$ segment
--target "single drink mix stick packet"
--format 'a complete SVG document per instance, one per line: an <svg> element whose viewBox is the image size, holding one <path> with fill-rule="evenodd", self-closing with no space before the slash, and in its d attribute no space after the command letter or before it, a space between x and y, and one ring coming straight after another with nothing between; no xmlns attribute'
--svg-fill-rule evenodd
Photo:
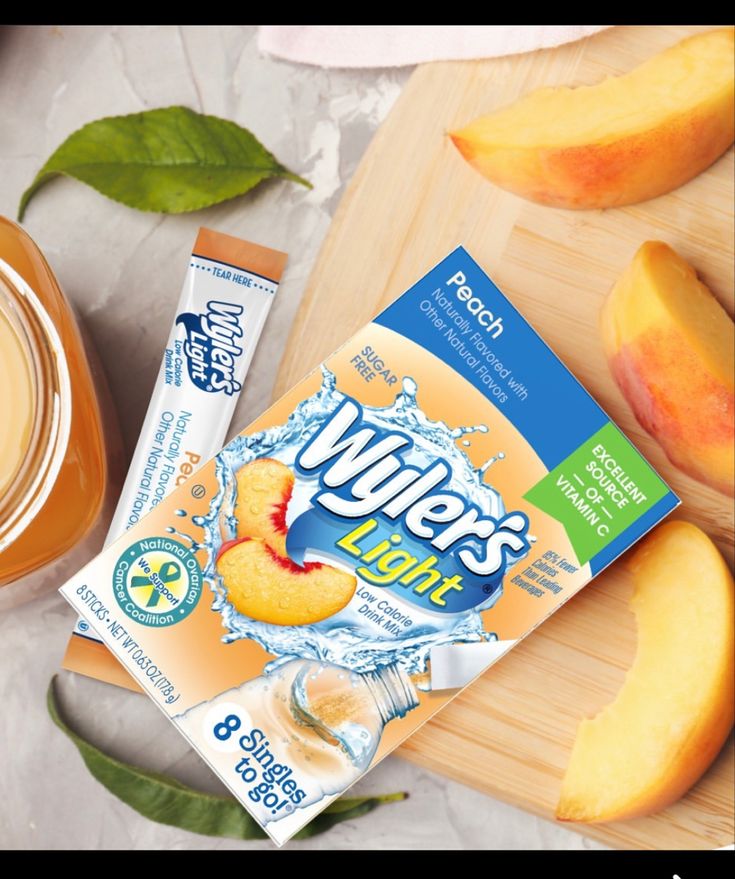
<svg viewBox="0 0 735 879"><path fill-rule="evenodd" d="M235 406L286 263L285 253L204 228L198 233L150 403L106 541L106 547L147 514L221 448L224 441ZM80 617L73 631L63 662L64 667L102 680L139 689L132 678L113 657L94 632L94 622Z"/></svg>
<svg viewBox="0 0 735 879"><path fill-rule="evenodd" d="M91 620L105 644L274 840L281 845L370 768L674 508L679 500L465 250L459 247L409 289L81 571L60 589L67 601Z"/></svg>

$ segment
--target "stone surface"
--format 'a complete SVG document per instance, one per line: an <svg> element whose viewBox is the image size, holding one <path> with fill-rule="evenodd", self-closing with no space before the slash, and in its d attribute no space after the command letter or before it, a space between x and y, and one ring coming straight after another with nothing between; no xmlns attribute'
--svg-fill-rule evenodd
<svg viewBox="0 0 735 879"><path fill-rule="evenodd" d="M0 29L0 112L4 122L0 139L0 212L14 217L20 194L49 154L74 129L95 118L178 103L232 119L250 128L285 164L314 183L312 191L284 182L267 183L246 197L197 214L175 217L136 213L71 180L55 180L42 190L28 209L25 224L46 255L99 350L112 389L128 455L136 442L197 227L203 224L289 251L290 262L233 421L233 433L262 411L270 401L277 364L309 272L343 187L411 71L329 71L291 65L259 56L253 27L161 27L89 28L7 27ZM57 669L75 616L58 595L52 594L0 615L0 848L151 848L170 849L271 847L269 843L213 840L149 822L107 793L89 774L72 745L50 724L43 699L49 678ZM293 848L429 848L537 849L598 847L579 836L395 758L388 758L355 787L355 793L407 790L410 800L383 808ZM115 755L153 769L167 771L200 788L220 792L221 785L147 699L62 672L59 683L64 705L80 731Z"/></svg>

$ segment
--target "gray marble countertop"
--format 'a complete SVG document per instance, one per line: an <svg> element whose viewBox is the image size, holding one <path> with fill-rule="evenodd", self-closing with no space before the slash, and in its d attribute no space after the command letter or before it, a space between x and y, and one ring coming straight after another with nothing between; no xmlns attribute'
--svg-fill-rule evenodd
<svg viewBox="0 0 735 879"><path fill-rule="evenodd" d="M56 180L39 193L27 211L25 225L45 253L100 352L120 417L127 454L134 448L198 225L205 225L289 251L289 265L235 414L233 434L269 404L278 362L310 270L339 198L371 138L411 71L330 71L282 63L259 55L254 27L229 27L3 27L0 36L0 212L13 218L21 193L53 149L75 128L98 117L181 103L249 127L282 162L314 183L312 191L282 181L265 184L244 198L192 215L166 217L132 211L71 180ZM270 843L212 839L151 823L114 798L91 777L72 745L49 721L43 700L48 681L57 670L75 615L56 593L0 615L0 849L134 849L271 848ZM411 797L292 848L580 849L601 847L563 828L539 819L391 756L356 786L355 793L407 790ZM80 731L115 755L151 769L174 772L181 780L206 790L221 791L220 784L146 698L64 672L59 684L65 706Z"/></svg>

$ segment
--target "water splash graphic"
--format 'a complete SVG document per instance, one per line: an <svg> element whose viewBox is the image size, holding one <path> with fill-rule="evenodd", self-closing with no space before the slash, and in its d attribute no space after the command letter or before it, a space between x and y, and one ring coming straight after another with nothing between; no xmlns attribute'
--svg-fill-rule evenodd
<svg viewBox="0 0 735 879"><path fill-rule="evenodd" d="M393 595L389 599L417 620L398 635L375 636L367 630L355 599L341 612L316 624L294 627L272 625L243 616L228 601L227 590L215 568L216 556L223 542L237 538L237 521L234 515L236 496L236 471L257 457L273 457L292 468L301 449L346 397L336 387L336 376L322 365L323 382L318 392L300 402L286 422L248 436L237 436L216 458L216 475L219 487L206 516L193 516L191 520L204 534L198 540L173 528L166 529L191 543L193 550L205 550L204 576L214 595L212 610L220 614L227 633L222 637L225 642L251 638L277 657L265 668L268 673L296 657L335 664L356 672L370 671L397 662L410 676L424 673L431 648L446 643L497 640L496 635L485 631L481 616L502 594L501 589L482 606L453 616L428 613ZM483 514L499 519L506 513L500 493L484 482L489 466L505 457L502 451L476 469L460 446L467 444L467 434L489 432L485 425L450 428L445 422L430 420L417 403L418 387L413 379L407 376L394 402L386 407L363 406L365 419L381 429L400 430L410 435L414 442L407 459L415 466L427 466L441 456L449 463L453 474L448 486L479 507ZM287 524L310 506L309 500L316 490L318 477L298 477L288 510ZM351 571L342 558L326 557L330 563Z"/></svg>

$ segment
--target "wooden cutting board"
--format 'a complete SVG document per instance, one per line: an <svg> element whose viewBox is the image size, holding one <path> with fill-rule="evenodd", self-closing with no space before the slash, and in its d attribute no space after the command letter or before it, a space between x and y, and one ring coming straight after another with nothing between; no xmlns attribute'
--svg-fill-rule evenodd
<svg viewBox="0 0 735 879"><path fill-rule="evenodd" d="M733 315L733 151L695 180L671 194L643 204L607 211L572 212L533 205L494 187L464 163L444 133L541 85L588 84L621 73L699 28L695 27L624 27L605 32L582 43L508 59L436 63L418 67L374 139L344 195L319 256L288 343L276 386L279 395L457 245L462 242L683 499L679 515L696 523L715 539L733 565L733 502L673 469L655 442L642 431L612 381L601 350L597 321L601 301L640 243L653 237L669 242L690 261ZM635 654L635 625L627 605L631 586L620 564L605 572L407 742L400 755L550 820L578 722L613 699ZM711 848L733 842L734 765L732 739L711 770L681 802L655 816L609 825L569 826L612 846L624 848Z"/></svg>

